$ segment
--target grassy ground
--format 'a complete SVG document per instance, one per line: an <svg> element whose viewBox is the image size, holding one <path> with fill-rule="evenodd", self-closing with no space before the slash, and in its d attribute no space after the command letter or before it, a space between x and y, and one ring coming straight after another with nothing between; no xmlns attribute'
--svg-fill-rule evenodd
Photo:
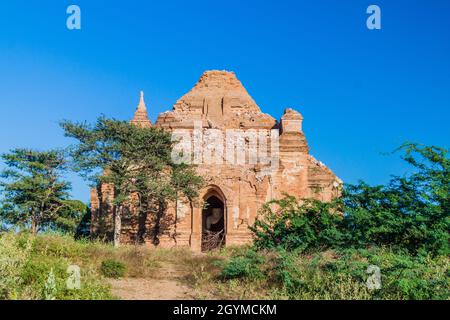
<svg viewBox="0 0 450 320"><path fill-rule="evenodd" d="M28 234L3 233L0 237L0 299L236 299L449 299L449 257L411 257L383 249L338 252L330 251L300 256L287 253L267 252L255 252L247 247L229 248L207 254L195 254L187 249L152 249L143 247L123 246L117 249L99 242L75 241L70 236L45 234L34 237ZM376 264L382 269L383 289L375 291L369 290L365 284L367 265ZM79 265L81 272L81 290L69 290L65 284L69 276L67 269L69 265ZM114 276L115 271L120 279L107 278L103 275ZM110 261L105 269L105 261Z"/></svg>
<svg viewBox="0 0 450 320"><path fill-rule="evenodd" d="M187 249L154 249L138 246L123 246L117 249L110 245L98 242L84 241L75 241L69 236L53 234L45 234L35 237L25 233L19 234L5 233L0 236L0 299L114 299L122 297L113 294L121 290L115 290L114 285L120 285L120 281L107 278L102 271L102 262L107 261L115 261L124 266L125 271L121 278L132 282L134 278L139 283L144 283L151 287L159 281L170 280L187 288L186 296L176 298L195 298L209 295L196 292L196 285L193 280L204 278L203 274L218 268L213 266L212 262L223 259L212 255L196 255ZM66 269L71 265L76 265L80 267L81 273L81 290L67 290L66 282L69 277ZM160 298L171 298L170 293L166 289L163 293L170 294ZM54 281L48 281L51 273L54 277ZM133 295L131 297L146 298L145 296Z"/></svg>

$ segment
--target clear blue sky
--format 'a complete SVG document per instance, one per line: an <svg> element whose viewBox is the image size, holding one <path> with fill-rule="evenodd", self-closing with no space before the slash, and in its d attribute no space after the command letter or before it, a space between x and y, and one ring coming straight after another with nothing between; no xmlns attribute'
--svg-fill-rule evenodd
<svg viewBox="0 0 450 320"><path fill-rule="evenodd" d="M301 1L247 1L243 0L211 1L96 1L88 0L56 1L4 0L0 5L0 153L15 147L30 147L42 149L68 145L57 122L63 119L92 121L101 114L121 119L130 119L137 104L139 91L144 90L152 121L160 112L170 109L175 101L192 87L203 71L210 69L225 69L234 71L264 112L279 118L285 107L294 107L304 115L304 127L313 155L325 163L347 183L363 179L373 184L386 182L391 174L403 174L407 168L395 156L383 156L406 140L449 147L450 133L450 1L441 0ZM80 5L82 12L82 31L69 31L66 27L66 7L71 4ZM366 28L366 8L371 4L380 5L382 12L382 31L371 31ZM88 201L88 187L81 179L71 176L74 197Z"/></svg>

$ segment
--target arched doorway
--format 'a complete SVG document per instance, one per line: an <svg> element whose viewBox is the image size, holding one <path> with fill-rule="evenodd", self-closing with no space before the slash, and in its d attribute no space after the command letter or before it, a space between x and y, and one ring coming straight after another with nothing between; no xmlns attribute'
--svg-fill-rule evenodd
<svg viewBox="0 0 450 320"><path fill-rule="evenodd" d="M225 205L218 195L210 195L205 198L202 214L202 244L201 242L202 251L208 251L216 249L224 245L225 241L226 226L225 223Z"/></svg>

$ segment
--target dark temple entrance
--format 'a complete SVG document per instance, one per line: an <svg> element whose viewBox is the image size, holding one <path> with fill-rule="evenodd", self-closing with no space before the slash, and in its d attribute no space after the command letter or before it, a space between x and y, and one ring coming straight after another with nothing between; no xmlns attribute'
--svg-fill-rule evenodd
<svg viewBox="0 0 450 320"><path fill-rule="evenodd" d="M218 197L214 196L210 196L205 202L204 207L202 213L202 251L207 251L215 249L221 247L225 242L225 223L224 204Z"/></svg>

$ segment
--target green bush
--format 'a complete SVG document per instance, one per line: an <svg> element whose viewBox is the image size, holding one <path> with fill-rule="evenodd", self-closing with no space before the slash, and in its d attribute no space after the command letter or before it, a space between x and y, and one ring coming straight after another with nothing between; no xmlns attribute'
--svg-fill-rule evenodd
<svg viewBox="0 0 450 320"><path fill-rule="evenodd" d="M251 249L232 257L230 261L225 264L221 272L221 277L224 279L231 279L245 277L252 279L259 279L264 276L261 270L261 266L264 262L264 257L255 251Z"/></svg>
<svg viewBox="0 0 450 320"><path fill-rule="evenodd" d="M427 256L412 256L406 251L396 251L391 249L374 247L369 249L348 249L337 251L331 250L323 252L310 253L306 255L282 250L256 253L250 249L248 255L258 255L258 260L243 259L243 256L232 256L222 271L222 275L228 275L228 279L232 278L246 283L259 281L258 286L266 289L272 298L305 299L358 299L431 300L446 300L450 298L449 258L443 256L437 257ZM370 265L379 266L381 273L381 288L370 290L366 284L369 275L367 271ZM257 270L257 278L251 271Z"/></svg>
<svg viewBox="0 0 450 320"><path fill-rule="evenodd" d="M272 201L263 206L259 217L251 229L254 233L256 237L254 242L257 248L266 249L282 248L285 250L293 250L306 251L320 247L327 248L341 242L343 237L339 228L343 217L338 212L339 202L326 203L314 200L306 200L301 202L297 202L296 198L287 195L284 199Z"/></svg>
<svg viewBox="0 0 450 320"><path fill-rule="evenodd" d="M450 160L448 156L448 150L432 146L423 146L415 144L406 144L398 149L403 151L402 158L413 167L412 172L402 177L393 177L387 185L373 187L363 183L345 188L343 198L346 214L343 227L347 237L347 243L353 246L360 247L370 245L387 245L405 249L414 254L423 253L438 255L449 255L450 205Z"/></svg>
<svg viewBox="0 0 450 320"><path fill-rule="evenodd" d="M125 275L126 267L122 262L114 260L106 260L101 263L101 267L100 269L102 273L105 277L112 278L119 278L124 276Z"/></svg>
<svg viewBox="0 0 450 320"><path fill-rule="evenodd" d="M407 250L414 255L421 254L448 255L450 239L450 161L447 155L447 150L435 147L423 147L409 143L401 148L404 152L402 158L414 167L414 172L404 177L393 177L389 184L382 186L370 186L362 182L356 185L346 185L340 198L327 204L316 200L298 200L288 195L283 199L270 202L263 207L252 230L255 235L255 244L258 248L267 249L282 248L286 250L296 250L303 252L310 250L351 247L356 248L365 248L369 246L388 246Z"/></svg>
<svg viewBox="0 0 450 320"><path fill-rule="evenodd" d="M370 186L362 182L356 185L346 185L340 198L328 203L315 200L299 200L287 194L284 199L272 201L263 206L252 230L255 236L254 248L245 253L234 254L222 270L223 278L243 280L262 279L274 297L300 299L450 299L449 271L450 187L450 162L445 149L421 146L414 144L406 144L399 149L404 151L402 158L414 167L414 171L405 177L393 177L386 186ZM367 288L368 266L378 266L381 270L382 287L376 290Z"/></svg>
<svg viewBox="0 0 450 320"><path fill-rule="evenodd" d="M0 235L0 300L7 299L16 299L20 297L20 293L22 290L23 284L23 280L21 276L21 272L29 257L31 249L31 243L27 241L20 241L11 233L4 233Z"/></svg>
<svg viewBox="0 0 450 320"><path fill-rule="evenodd" d="M80 264L81 274L81 287L77 289L68 289L66 283L69 275L66 270L70 264L81 262L88 253L86 244L77 242L69 237L49 234L45 235L33 236L27 233L18 233L9 232L0 235L0 299L48 299L67 300L113 299L110 288L99 276L98 271L93 266Z"/></svg>
<svg viewBox="0 0 450 320"><path fill-rule="evenodd" d="M371 297L375 299L412 299L416 300L431 299L450 299L450 294L449 261L448 257L442 256L420 255L413 256L406 251L402 251L383 248L378 248L374 247L369 249L347 249L337 252L337 259L328 263L324 266L326 271L335 274L346 274L359 281L365 281L368 276L366 272L369 265L375 265L379 267L381 271L381 279L382 285L380 290L375 290L371 293Z"/></svg>

